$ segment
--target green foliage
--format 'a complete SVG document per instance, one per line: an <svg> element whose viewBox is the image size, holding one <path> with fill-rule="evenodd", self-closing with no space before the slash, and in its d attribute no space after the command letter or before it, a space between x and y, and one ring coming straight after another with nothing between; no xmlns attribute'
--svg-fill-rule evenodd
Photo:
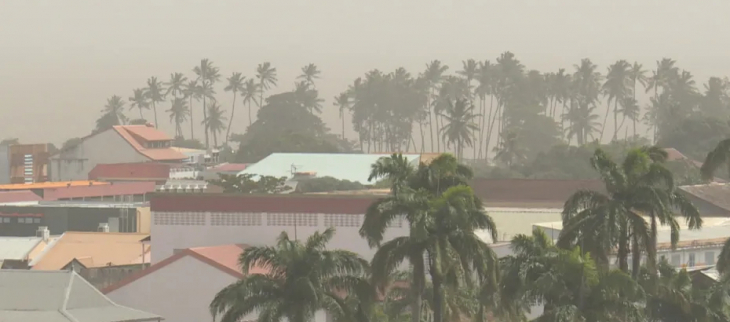
<svg viewBox="0 0 730 322"><path fill-rule="evenodd" d="M298 180L296 190L296 192L303 193L325 192L338 191L349 191L366 189L369 187L358 182L354 182L347 180L341 180L331 177L321 177L317 178L313 178Z"/></svg>
<svg viewBox="0 0 730 322"><path fill-rule="evenodd" d="M709 151L713 150L718 143L726 138L730 137L730 126L727 119L721 119L710 117L695 116L684 119L673 129L661 137L657 143L661 147L674 148L681 152L691 159L696 160L703 160Z"/></svg>
<svg viewBox="0 0 730 322"><path fill-rule="evenodd" d="M285 177L276 178L271 176L261 176L250 174L233 175L219 174L220 179L210 180L207 182L222 187L224 193L264 194L273 194L285 192L291 189L290 187L285 185L287 178Z"/></svg>
<svg viewBox="0 0 730 322"><path fill-rule="evenodd" d="M196 139L185 139L181 137L177 137L172 141L172 146L176 147L194 149L204 150L206 148L205 147L201 142Z"/></svg>

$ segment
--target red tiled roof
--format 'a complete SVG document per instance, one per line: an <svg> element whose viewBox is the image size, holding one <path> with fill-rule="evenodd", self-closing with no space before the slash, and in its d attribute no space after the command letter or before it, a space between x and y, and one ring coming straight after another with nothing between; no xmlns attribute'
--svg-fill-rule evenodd
<svg viewBox="0 0 730 322"><path fill-rule="evenodd" d="M146 148L138 142L135 136L144 140L159 141L163 136L170 140L163 132L146 125L119 125L113 127L131 146L141 154L153 160L159 161L174 160L183 160L188 158L187 156L171 148Z"/></svg>
<svg viewBox="0 0 730 322"><path fill-rule="evenodd" d="M190 256L216 268L236 278L243 278L242 272L238 265L238 259L244 249L248 247L247 245L239 245L233 244L231 245L223 245L219 246L191 248L183 250L164 260L117 283L102 290L102 293L107 294L154 272L186 256ZM253 274L263 274L269 271L265 269L256 267L249 271Z"/></svg>
<svg viewBox="0 0 730 322"><path fill-rule="evenodd" d="M226 163L217 166L210 170L223 172L236 171L241 171L245 170L248 166L249 164L230 163Z"/></svg>
<svg viewBox="0 0 730 322"><path fill-rule="evenodd" d="M269 194L265 195L239 194L171 194L153 194L150 200L151 211L189 212L259 212L282 213L349 214L364 214L372 202L376 200L377 196L322 195Z"/></svg>
<svg viewBox="0 0 730 322"><path fill-rule="evenodd" d="M148 182L142 182L114 183L106 185L80 186L74 186L62 188L50 188L44 190L44 200L54 200L74 198L93 197L127 195L139 195L149 193L155 191L155 182L150 181Z"/></svg>
<svg viewBox="0 0 730 322"><path fill-rule="evenodd" d="M116 179L139 179L162 180L168 179L171 166L171 164L149 162L145 163L128 163L106 164L97 164L89 173L89 180Z"/></svg>
<svg viewBox="0 0 730 322"><path fill-rule="evenodd" d="M33 201L41 201L42 199L41 197L29 190L19 190L15 191L4 191L0 192L0 203L14 202Z"/></svg>
<svg viewBox="0 0 730 322"><path fill-rule="evenodd" d="M531 179L485 179L479 178L472 181L471 185L476 195L481 198L485 205L496 204L510 204L517 206L520 204L542 204L546 206L562 206L567 199L575 192L583 189L605 192L605 185L599 180L553 180Z"/></svg>

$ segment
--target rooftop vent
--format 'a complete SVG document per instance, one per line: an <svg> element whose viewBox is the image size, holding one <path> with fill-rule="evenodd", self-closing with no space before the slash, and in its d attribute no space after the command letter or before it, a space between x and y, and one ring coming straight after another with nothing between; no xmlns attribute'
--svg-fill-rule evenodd
<svg viewBox="0 0 730 322"><path fill-rule="evenodd" d="M103 232L108 233L109 231L109 224L107 223L100 223L97 230L99 232Z"/></svg>
<svg viewBox="0 0 730 322"><path fill-rule="evenodd" d="M41 238L45 241L48 241L50 237L50 231L49 231L47 226L39 226L36 232L36 237L40 237Z"/></svg>

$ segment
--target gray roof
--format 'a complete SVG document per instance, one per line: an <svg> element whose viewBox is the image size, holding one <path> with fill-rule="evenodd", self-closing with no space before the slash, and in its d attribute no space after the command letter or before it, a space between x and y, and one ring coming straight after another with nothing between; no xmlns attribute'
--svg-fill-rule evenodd
<svg viewBox="0 0 730 322"><path fill-rule="evenodd" d="M315 172L317 177L324 177L328 176L341 180L347 180L364 184L368 184L368 179L371 169L372 164L382 157L387 157L391 154L366 154L344 153L273 153L242 171L238 174L248 174L279 177L291 177L292 168L296 168L296 172ZM404 157L416 167L420 161L421 157L419 154L403 154Z"/></svg>
<svg viewBox="0 0 730 322"><path fill-rule="evenodd" d="M128 322L159 321L163 319L156 315L117 305L110 300L85 280L73 271L40 271L18 270L0 270L0 321L5 322Z"/></svg>
<svg viewBox="0 0 730 322"><path fill-rule="evenodd" d="M708 184L684 186L678 187L687 193L725 210L730 211L730 184L724 183L712 183Z"/></svg>
<svg viewBox="0 0 730 322"><path fill-rule="evenodd" d="M0 239L0 260L25 260L29 254L43 239L39 237L8 237L2 236Z"/></svg>

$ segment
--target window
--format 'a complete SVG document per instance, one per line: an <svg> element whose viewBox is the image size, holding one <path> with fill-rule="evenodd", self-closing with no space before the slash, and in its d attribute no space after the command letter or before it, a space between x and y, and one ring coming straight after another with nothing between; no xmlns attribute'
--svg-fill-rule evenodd
<svg viewBox="0 0 730 322"><path fill-rule="evenodd" d="M689 256L688 267L694 267L695 265L695 255L694 253L690 253Z"/></svg>
<svg viewBox="0 0 730 322"><path fill-rule="evenodd" d="M715 263L715 257L714 252L708 251L709 252L705 252L705 265L714 265Z"/></svg>
<svg viewBox="0 0 730 322"><path fill-rule="evenodd" d="M679 254L673 254L671 257L671 265L676 266L678 266L677 267L681 265L681 255Z"/></svg>
<svg viewBox="0 0 730 322"><path fill-rule="evenodd" d="M2 217L2 223L9 223L11 222L11 218L9 217Z"/></svg>
<svg viewBox="0 0 730 322"><path fill-rule="evenodd" d="M33 223L40 223L41 221L41 219L39 218L33 218Z"/></svg>

